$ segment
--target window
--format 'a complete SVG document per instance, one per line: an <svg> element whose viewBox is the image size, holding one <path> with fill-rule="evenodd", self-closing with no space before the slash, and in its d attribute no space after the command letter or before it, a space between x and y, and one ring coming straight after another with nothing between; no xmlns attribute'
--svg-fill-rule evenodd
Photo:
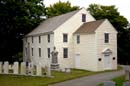
<svg viewBox="0 0 130 86"><path fill-rule="evenodd" d="M68 42L68 34L63 34L63 42Z"/></svg>
<svg viewBox="0 0 130 86"><path fill-rule="evenodd" d="M81 43L80 42L80 35L77 35L77 44Z"/></svg>
<svg viewBox="0 0 130 86"><path fill-rule="evenodd" d="M39 48L39 57L41 57L41 48Z"/></svg>
<svg viewBox="0 0 130 86"><path fill-rule="evenodd" d="M32 37L32 44L33 42L33 35Z"/></svg>
<svg viewBox="0 0 130 86"><path fill-rule="evenodd" d="M48 58L50 58L50 48L47 48L48 54Z"/></svg>
<svg viewBox="0 0 130 86"><path fill-rule="evenodd" d="M109 43L109 33L105 33L104 36L104 41L105 43Z"/></svg>
<svg viewBox="0 0 130 86"><path fill-rule="evenodd" d="M41 43L41 36L39 36L39 43Z"/></svg>
<svg viewBox="0 0 130 86"><path fill-rule="evenodd" d="M48 43L50 43L50 34L47 35Z"/></svg>
<svg viewBox="0 0 130 86"><path fill-rule="evenodd" d="M33 51L34 51L32 47L31 49L32 55L33 57Z"/></svg>
<svg viewBox="0 0 130 86"><path fill-rule="evenodd" d="M82 22L86 22L86 14L82 14Z"/></svg>
<svg viewBox="0 0 130 86"><path fill-rule="evenodd" d="M64 58L68 58L68 48L63 48L63 56Z"/></svg>

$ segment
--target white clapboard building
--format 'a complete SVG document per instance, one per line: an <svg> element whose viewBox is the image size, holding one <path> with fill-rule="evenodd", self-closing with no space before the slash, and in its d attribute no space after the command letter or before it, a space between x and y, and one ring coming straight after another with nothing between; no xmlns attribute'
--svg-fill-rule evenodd
<svg viewBox="0 0 130 86"><path fill-rule="evenodd" d="M51 60L51 65L58 65L59 69L66 68L72 68L83 69L93 71L101 71L110 69L117 69L117 31L107 19L97 20L88 12L87 12L85 8L83 8L78 10L74 11L61 15L50 18L44 21L36 28L31 32L24 37L23 42L23 52L24 58L23 56L24 61L30 61L34 63L35 64L39 64L43 66L44 67L48 62L48 58L52 59ZM52 51L57 53L54 53L58 56L53 58L52 56Z"/></svg>

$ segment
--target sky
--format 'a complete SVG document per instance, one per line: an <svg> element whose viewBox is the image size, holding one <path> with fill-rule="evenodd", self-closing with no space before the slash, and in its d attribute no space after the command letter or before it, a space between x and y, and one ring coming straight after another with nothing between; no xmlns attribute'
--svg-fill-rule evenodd
<svg viewBox="0 0 130 86"><path fill-rule="evenodd" d="M130 23L130 0L60 0L60 1L64 2L69 1L72 5L73 6L78 6L88 8L90 4L95 4L93 3L107 6L111 5L115 5L116 7L117 9L118 7L118 12L120 12L120 14L124 16L126 19L127 17L127 19ZM59 1L59 0L44 0L45 7L46 5L47 7Z"/></svg>

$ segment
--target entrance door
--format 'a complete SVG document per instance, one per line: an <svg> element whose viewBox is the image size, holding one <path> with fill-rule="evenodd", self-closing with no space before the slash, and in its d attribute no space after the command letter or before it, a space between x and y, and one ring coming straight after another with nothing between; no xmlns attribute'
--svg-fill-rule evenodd
<svg viewBox="0 0 130 86"><path fill-rule="evenodd" d="M80 68L80 54L76 54L75 59L75 66L76 68Z"/></svg>
<svg viewBox="0 0 130 86"><path fill-rule="evenodd" d="M111 69L111 62L110 55L109 54L105 54L104 57L104 69Z"/></svg>

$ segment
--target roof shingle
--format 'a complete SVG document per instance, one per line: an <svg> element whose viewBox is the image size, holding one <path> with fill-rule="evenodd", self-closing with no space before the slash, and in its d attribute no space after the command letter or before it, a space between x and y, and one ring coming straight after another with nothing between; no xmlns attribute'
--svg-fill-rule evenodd
<svg viewBox="0 0 130 86"><path fill-rule="evenodd" d="M94 33L94 32L102 23L105 19L101 19L103 20L100 20L89 22L84 23L80 28L79 26L79 29L74 33Z"/></svg>
<svg viewBox="0 0 130 86"><path fill-rule="evenodd" d="M43 33L51 32L55 30L57 28L67 20L79 11L81 9L74 11L64 14L50 18L42 22L38 27L28 34L27 35L27 36L40 34Z"/></svg>

